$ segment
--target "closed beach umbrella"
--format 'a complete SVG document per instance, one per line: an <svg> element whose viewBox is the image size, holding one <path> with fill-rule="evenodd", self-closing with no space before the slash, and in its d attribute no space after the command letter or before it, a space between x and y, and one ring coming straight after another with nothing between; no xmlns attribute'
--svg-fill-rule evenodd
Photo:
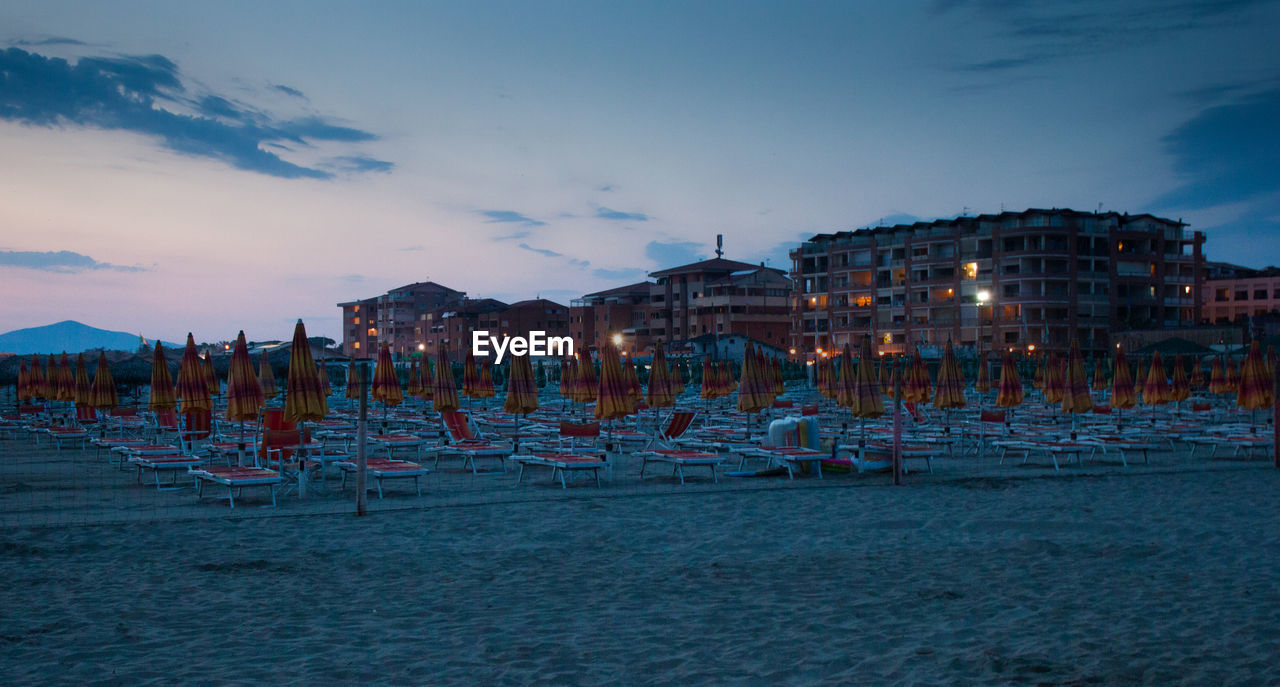
<svg viewBox="0 0 1280 687"><path fill-rule="evenodd" d="M488 359L486 359L480 363L479 374L479 381L477 389L478 393L478 398L491 398L495 396L496 392L492 374L491 365Z"/></svg>
<svg viewBox="0 0 1280 687"><path fill-rule="evenodd" d="M1225 376L1225 393L1238 393L1241 377L1237 367L1233 359L1227 358L1224 374Z"/></svg>
<svg viewBox="0 0 1280 687"><path fill-rule="evenodd" d="M207 353L202 360L204 373L210 396L216 396L221 394L221 386L216 373L213 362L211 353Z"/></svg>
<svg viewBox="0 0 1280 687"><path fill-rule="evenodd" d="M989 369L989 362L985 353L978 356L978 367L976 376L975 387L976 391L980 393L985 393L990 391L991 387L991 383Z"/></svg>
<svg viewBox="0 0 1280 687"><path fill-rule="evenodd" d="M69 402L73 402L75 398L74 374L71 368L67 353L64 351L60 358L57 370L58 386L55 400Z"/></svg>
<svg viewBox="0 0 1280 687"><path fill-rule="evenodd" d="M752 342L747 342L744 352L743 365L737 399L737 411L745 413L757 413L771 405L772 399L771 391L772 383L766 377L766 371L762 369Z"/></svg>
<svg viewBox="0 0 1280 687"><path fill-rule="evenodd" d="M161 343L158 339L154 347L148 407L152 412L156 411L173 409L176 405L176 395L173 381Z"/></svg>
<svg viewBox="0 0 1280 687"><path fill-rule="evenodd" d="M92 393L92 385L88 375L83 353L78 354L75 372L76 392L75 404L79 407L91 407Z"/></svg>
<svg viewBox="0 0 1280 687"><path fill-rule="evenodd" d="M560 396L566 400L572 401L574 380L573 377L574 368L572 359L567 357L560 360L560 375L558 383L558 391Z"/></svg>
<svg viewBox="0 0 1280 687"><path fill-rule="evenodd" d="M1189 383L1181 355L1179 354L1175 356L1174 369L1170 389L1169 401L1173 402L1180 402L1189 398L1191 392Z"/></svg>
<svg viewBox="0 0 1280 687"><path fill-rule="evenodd" d="M448 358L448 345L441 345L438 352L432 389L432 400L434 409L441 413L455 411L460 408L460 404L451 365Z"/></svg>
<svg viewBox="0 0 1280 687"><path fill-rule="evenodd" d="M382 342L373 376L372 396L375 400L383 402L384 407L399 405L403 401L404 396L392 358L388 342Z"/></svg>
<svg viewBox="0 0 1280 687"><path fill-rule="evenodd" d="M22 402L29 402L31 397L30 378L25 359L19 359L19 370L17 380L17 398Z"/></svg>
<svg viewBox="0 0 1280 687"><path fill-rule="evenodd" d="M327 366L323 360L317 364L317 374L320 381L321 389L326 397L332 394L332 386L327 369Z"/></svg>
<svg viewBox="0 0 1280 687"><path fill-rule="evenodd" d="M780 395L786 393L785 383L782 370L781 362L780 358L774 357L770 359L773 378L773 394L775 398Z"/></svg>
<svg viewBox="0 0 1280 687"><path fill-rule="evenodd" d="M637 405L643 401L644 396L643 389L639 381L638 372L632 359L628 358L624 366L624 373L632 399L633 405Z"/></svg>
<svg viewBox="0 0 1280 687"><path fill-rule="evenodd" d="M244 333L239 331L228 371L227 394L227 416L229 420L241 422L257 420L260 408L265 404L265 398L250 358Z"/></svg>
<svg viewBox="0 0 1280 687"><path fill-rule="evenodd" d="M1100 361L1095 359L1093 363L1092 388L1093 391L1105 391L1107 388L1107 383L1105 371L1105 358Z"/></svg>
<svg viewBox="0 0 1280 687"><path fill-rule="evenodd" d="M700 396L704 399L711 400L718 397L718 392L717 375L710 357L704 356L702 362L702 371Z"/></svg>
<svg viewBox="0 0 1280 687"><path fill-rule="evenodd" d="M1042 383L1042 391L1044 399L1047 404L1056 405L1061 403L1064 395L1065 383L1063 369L1057 358L1052 356L1046 356L1046 363Z"/></svg>
<svg viewBox="0 0 1280 687"><path fill-rule="evenodd" d="M1274 390L1262 356L1258 341L1254 340L1251 344L1249 352L1243 363L1236 403L1239 408L1246 410L1257 410L1271 407L1274 401Z"/></svg>
<svg viewBox="0 0 1280 687"><path fill-rule="evenodd" d="M108 366L104 351L99 357L95 374L91 387L90 400L90 405L100 410L112 410L118 406L118 398L113 377Z"/></svg>
<svg viewBox="0 0 1280 687"><path fill-rule="evenodd" d="M674 385L662 343L658 343L655 348L648 381L648 386L645 400L649 406L656 408L673 406L675 402Z"/></svg>
<svg viewBox="0 0 1280 687"><path fill-rule="evenodd" d="M964 380L955 355L952 342L948 340L944 350L944 354L939 367L936 389L933 395L932 404L935 408L946 410L963 408L967 405L964 390Z"/></svg>
<svg viewBox="0 0 1280 687"><path fill-rule="evenodd" d="M411 361L406 387L407 394L411 396L417 396L422 392L423 384L417 361Z"/></svg>
<svg viewBox="0 0 1280 687"><path fill-rule="evenodd" d="M882 396L892 397L893 393L893 382L890 368L894 365L891 357L879 356L878 369L878 377L881 389Z"/></svg>
<svg viewBox="0 0 1280 687"><path fill-rule="evenodd" d="M1152 406L1166 404L1170 399L1170 389L1160 354L1157 350L1153 355L1151 366L1142 388L1142 404Z"/></svg>
<svg viewBox="0 0 1280 687"><path fill-rule="evenodd" d="M1092 399L1089 392L1089 386L1079 345L1077 340L1073 339L1069 351L1065 376L1062 403L1062 410L1068 413L1077 414L1090 411L1093 406Z"/></svg>
<svg viewBox="0 0 1280 687"><path fill-rule="evenodd" d="M539 406L536 379L528 356L512 357L508 376L506 394L503 407L505 412L512 415L526 415L537 410Z"/></svg>
<svg viewBox="0 0 1280 687"><path fill-rule="evenodd" d="M347 375L345 391L345 398L354 400L360 398L360 382L355 361L350 361L347 368Z"/></svg>
<svg viewBox="0 0 1280 687"><path fill-rule="evenodd" d="M830 358L819 358L816 360L817 370L817 378L818 390L821 396L828 399L835 399L837 396L837 379L835 374L834 363Z"/></svg>
<svg viewBox="0 0 1280 687"><path fill-rule="evenodd" d="M589 353L584 348L577 351L578 359L574 377L574 401L581 403L590 403L597 400L600 383ZM621 367L619 362L619 371Z"/></svg>
<svg viewBox="0 0 1280 687"><path fill-rule="evenodd" d="M1134 364L1133 369L1133 374L1135 386L1139 393L1143 392L1147 376L1150 368L1148 366L1144 366L1141 360L1137 360Z"/></svg>
<svg viewBox="0 0 1280 687"><path fill-rule="evenodd" d="M687 373L683 359L676 359L674 364L671 367L671 390L674 398L678 399L680 395L684 393Z"/></svg>
<svg viewBox="0 0 1280 687"><path fill-rule="evenodd" d="M478 367L476 363L473 351L469 348L466 353L464 360L464 368L462 394L470 398L480 398L480 376Z"/></svg>
<svg viewBox="0 0 1280 687"><path fill-rule="evenodd" d="M1006 351L1003 357L996 401L996 406L1009 408L1017 406L1022 402L1024 394L1022 383L1014 361L1012 352Z"/></svg>
<svg viewBox="0 0 1280 687"><path fill-rule="evenodd" d="M853 416L864 420L877 418L884 414L884 406L880 390L880 385L878 377L873 366L873 354L869 335L863 335L856 372L852 371L852 401L850 409ZM846 343L845 354L848 350Z"/></svg>
<svg viewBox="0 0 1280 687"><path fill-rule="evenodd" d="M435 383L430 360L424 357L419 367L419 375L421 383L421 389L418 395L423 401L429 401L433 399Z"/></svg>
<svg viewBox="0 0 1280 687"><path fill-rule="evenodd" d="M47 356L47 363L44 372L44 396L47 401L56 401L59 389L59 381L57 364L52 353Z"/></svg>
<svg viewBox="0 0 1280 687"><path fill-rule="evenodd" d="M902 386L903 402L910 403L925 403L930 400L931 392L931 385L926 365L917 348L913 352L910 364L906 371Z"/></svg>
<svg viewBox="0 0 1280 687"><path fill-rule="evenodd" d="M1123 349L1119 349L1114 357L1110 403L1111 407L1118 410L1132 408L1136 403L1135 385L1131 375L1130 367Z"/></svg>
<svg viewBox="0 0 1280 687"><path fill-rule="evenodd" d="M307 338L303 322L299 319L296 324L290 351L290 359L286 383L286 394L284 414L286 420L301 423L309 421L316 422L321 421L328 412L327 399L321 387L320 380Z"/></svg>
<svg viewBox="0 0 1280 687"><path fill-rule="evenodd" d="M1198 358L1192 358L1192 373L1189 382L1191 388L1197 390L1205 389L1206 381L1202 364Z"/></svg>
<svg viewBox="0 0 1280 687"><path fill-rule="evenodd" d="M184 413L195 411L206 411L211 409L212 405L207 382L192 334L189 333L183 357L180 364L175 395L181 400L181 409Z"/></svg>
<svg viewBox="0 0 1280 687"><path fill-rule="evenodd" d="M836 401L838 406L852 409L854 404L856 375L850 345L846 342L839 357L839 375L836 387Z"/></svg>
<svg viewBox="0 0 1280 687"><path fill-rule="evenodd" d="M738 388L738 381L734 376L727 360L721 360L719 365L718 374L718 380L720 391L720 396L726 397L733 393Z"/></svg>
<svg viewBox="0 0 1280 687"><path fill-rule="evenodd" d="M612 343L607 343L601 350L601 366L596 403L594 410L594 417L601 420L611 420L635 413L634 404L629 386L624 374L618 350Z"/></svg>
<svg viewBox="0 0 1280 687"><path fill-rule="evenodd" d="M258 374L258 380L265 399L271 399L277 396L279 392L274 373L266 352L263 352L260 358Z"/></svg>
<svg viewBox="0 0 1280 687"><path fill-rule="evenodd" d="M45 376L41 364L37 355L33 354L31 358L31 363L28 375L28 390L32 399L39 398L45 398Z"/></svg>
<svg viewBox="0 0 1280 687"><path fill-rule="evenodd" d="M1042 357L1040 364L1036 366L1033 381L1033 387L1038 390L1043 390L1045 373L1050 358L1046 355Z"/></svg>

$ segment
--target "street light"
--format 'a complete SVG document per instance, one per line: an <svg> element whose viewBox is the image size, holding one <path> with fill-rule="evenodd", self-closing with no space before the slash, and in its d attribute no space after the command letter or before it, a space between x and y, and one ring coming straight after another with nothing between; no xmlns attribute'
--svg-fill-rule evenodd
<svg viewBox="0 0 1280 687"><path fill-rule="evenodd" d="M616 346L620 346L623 340L622 333L615 333L612 337L612 343Z"/></svg>
<svg viewBox="0 0 1280 687"><path fill-rule="evenodd" d="M977 339L975 347L977 351L981 351L981 338L983 326L981 315L981 309L991 300L991 291L984 289L977 292L978 319L977 328ZM995 339L993 331L993 341Z"/></svg>

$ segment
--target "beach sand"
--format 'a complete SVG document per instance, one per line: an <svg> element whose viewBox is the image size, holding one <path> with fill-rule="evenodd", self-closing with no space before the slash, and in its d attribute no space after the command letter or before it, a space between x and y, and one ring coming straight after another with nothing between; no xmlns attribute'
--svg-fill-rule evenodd
<svg viewBox="0 0 1280 687"><path fill-rule="evenodd" d="M1091 476L916 481L902 488L873 485L714 491L640 488L617 494L572 489L568 498L442 506L357 517L329 514L41 527L10 527L0 537L0 684L350 684L623 685L994 684L1280 684L1280 470L1255 462L1213 471L1121 472Z"/></svg>

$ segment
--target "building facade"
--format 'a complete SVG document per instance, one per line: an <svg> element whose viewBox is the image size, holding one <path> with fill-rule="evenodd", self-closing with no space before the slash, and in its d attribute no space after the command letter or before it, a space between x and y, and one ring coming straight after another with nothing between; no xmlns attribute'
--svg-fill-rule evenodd
<svg viewBox="0 0 1280 687"><path fill-rule="evenodd" d="M717 257L707 260L650 273L655 281L650 287L646 321L647 339L637 330L635 337L637 344L660 342L668 344L684 341L706 334L719 335L738 334L780 347L786 347L790 330L789 299L792 283L782 270Z"/></svg>
<svg viewBox="0 0 1280 687"><path fill-rule="evenodd" d="M1271 267L1261 270L1251 270L1237 268L1229 278L1209 279L1204 282L1202 296L1204 303L1204 321L1208 324L1243 324L1250 320L1265 317L1270 320L1280 308L1280 268Z"/></svg>
<svg viewBox="0 0 1280 687"><path fill-rule="evenodd" d="M575 346L585 346L589 350L597 350L616 335L622 340L624 333L633 346L639 341L649 346L648 321L648 303L652 282L640 282L585 295L572 301L569 310L570 335L575 342Z"/></svg>
<svg viewBox="0 0 1280 687"><path fill-rule="evenodd" d="M1204 234L1188 231L1182 222L1146 215L1030 209L1022 212L1008 212L816 235L792 253L791 347L804 356L857 343L863 334L870 334L884 352L905 352L914 346L940 347L950 340L958 345L991 349L1065 349L1075 337L1086 351L1099 352L1109 346L1111 330L1196 324L1201 320Z"/></svg>

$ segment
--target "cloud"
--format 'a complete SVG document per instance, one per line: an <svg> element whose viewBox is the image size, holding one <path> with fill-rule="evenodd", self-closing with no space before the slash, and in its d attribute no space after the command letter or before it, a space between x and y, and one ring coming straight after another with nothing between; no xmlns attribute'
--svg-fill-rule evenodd
<svg viewBox="0 0 1280 687"><path fill-rule="evenodd" d="M531 235L532 232L528 231L518 231L510 234L495 237L492 239L494 242L519 239L525 238Z"/></svg>
<svg viewBox="0 0 1280 687"><path fill-rule="evenodd" d="M598 190L601 192L611 192L617 189L615 186L610 184L599 186Z"/></svg>
<svg viewBox="0 0 1280 687"><path fill-rule="evenodd" d="M63 37L50 37L45 39L35 40L17 40L12 42L13 46L35 47L61 45L85 46L87 44L79 40Z"/></svg>
<svg viewBox="0 0 1280 687"><path fill-rule="evenodd" d="M0 267L16 267L51 272L72 274L92 270L108 270L124 272L141 272L147 269L139 266L123 266L97 261L89 256L74 252L64 250L43 252L29 251L0 251Z"/></svg>
<svg viewBox="0 0 1280 687"><path fill-rule="evenodd" d="M650 260L658 265L658 269L664 269L700 261L706 259L706 255L699 252L703 245L692 242L670 242L650 241L645 248L645 256Z"/></svg>
<svg viewBox="0 0 1280 687"><path fill-rule="evenodd" d="M626 221L646 221L650 218L642 213L633 213L614 210L604 207L597 208L596 217L602 219Z"/></svg>
<svg viewBox="0 0 1280 687"><path fill-rule="evenodd" d="M184 154L220 160L236 168L283 178L333 178L333 172L292 163L265 149L282 142L311 147L316 142L362 143L378 139L375 134L352 127L339 125L317 116L286 120L238 104L215 93L190 93L175 62L161 55L80 58L75 64L12 47L0 52L0 119L32 126L56 127L70 125L137 133L156 138L164 148ZM353 171L387 171L387 164L358 166ZM185 109L194 110L195 114L184 114Z"/></svg>
<svg viewBox="0 0 1280 687"><path fill-rule="evenodd" d="M608 280L630 281L642 279L647 275L645 270L638 268L608 269L604 268L597 268L592 271L592 275L598 278Z"/></svg>
<svg viewBox="0 0 1280 687"><path fill-rule="evenodd" d="M546 225L546 223L526 216L519 212L508 210L485 210L478 213L488 218L488 223L519 223L533 227Z"/></svg>
<svg viewBox="0 0 1280 687"><path fill-rule="evenodd" d="M355 173L375 172L388 173L394 168L394 163L365 156L340 156L332 159L328 166L344 172Z"/></svg>
<svg viewBox="0 0 1280 687"><path fill-rule="evenodd" d="M536 253L548 257L563 257L563 254L549 249L535 248L525 243L521 243L517 246L524 250Z"/></svg>
<svg viewBox="0 0 1280 687"><path fill-rule="evenodd" d="M307 96L299 90L284 85L274 84L271 87L275 90L293 97L304 100L308 100Z"/></svg>
<svg viewBox="0 0 1280 687"><path fill-rule="evenodd" d="M1216 106L1205 109L1162 139L1166 151L1173 157L1175 169L1186 181L1156 201L1157 208L1198 209L1254 200L1280 191L1280 127L1275 126L1280 119L1280 88L1239 99L1230 104Z"/></svg>
<svg viewBox="0 0 1280 687"><path fill-rule="evenodd" d="M403 252L420 252L425 250L425 247L421 245L413 245L399 248L396 250Z"/></svg>

